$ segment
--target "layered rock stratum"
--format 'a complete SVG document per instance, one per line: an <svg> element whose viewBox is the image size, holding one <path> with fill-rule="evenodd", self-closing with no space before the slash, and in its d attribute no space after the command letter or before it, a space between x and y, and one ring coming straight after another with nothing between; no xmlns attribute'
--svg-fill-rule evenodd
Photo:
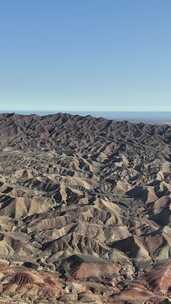
<svg viewBox="0 0 171 304"><path fill-rule="evenodd" d="M171 303L171 293L171 127L167 125L156 125L123 121L119 122L105 119L66 114L57 114L44 116L11 114L0 114L0 303L24 303L95 304L121 304L136 303L140 304Z"/></svg>

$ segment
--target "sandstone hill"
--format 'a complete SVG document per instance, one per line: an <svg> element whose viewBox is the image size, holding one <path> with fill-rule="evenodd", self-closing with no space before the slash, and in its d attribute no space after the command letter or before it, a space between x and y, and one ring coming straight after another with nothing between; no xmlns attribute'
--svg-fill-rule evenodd
<svg viewBox="0 0 171 304"><path fill-rule="evenodd" d="M12 113L0 115L0 303L20 303L99 304L134 304L171 303L171 293L171 126L139 123L134 124L126 121L119 122L105 119L66 114L59 114L43 116L31 115L18 115Z"/></svg>

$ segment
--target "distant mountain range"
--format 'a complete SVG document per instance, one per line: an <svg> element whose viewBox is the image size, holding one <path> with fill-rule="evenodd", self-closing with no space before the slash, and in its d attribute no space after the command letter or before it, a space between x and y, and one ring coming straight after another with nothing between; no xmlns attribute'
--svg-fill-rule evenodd
<svg viewBox="0 0 171 304"><path fill-rule="evenodd" d="M138 111L110 111L64 111L61 113L67 113L84 116L90 115L94 117L102 117L107 119L118 120L126 120L134 122L140 122L140 121L148 123L165 124L165 123L170 124L171 124L171 112L147 111L142 112ZM17 113L22 114L32 114L43 115L54 114L57 112L49 111L36 111L36 112L29 110L31 111L17 111ZM1 110L0 113L2 113Z"/></svg>

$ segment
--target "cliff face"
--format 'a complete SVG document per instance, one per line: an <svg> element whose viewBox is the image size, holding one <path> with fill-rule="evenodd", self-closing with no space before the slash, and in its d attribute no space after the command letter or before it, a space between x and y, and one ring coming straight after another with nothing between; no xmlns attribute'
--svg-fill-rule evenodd
<svg viewBox="0 0 171 304"><path fill-rule="evenodd" d="M89 303L164 303L170 292L171 262L171 196L171 127L167 125L160 126L111 121L101 118L74 116L67 114L59 114L40 117L35 115L25 116L10 114L0 114L0 121L0 295L0 303L18 303L22 296L22 303Z"/></svg>

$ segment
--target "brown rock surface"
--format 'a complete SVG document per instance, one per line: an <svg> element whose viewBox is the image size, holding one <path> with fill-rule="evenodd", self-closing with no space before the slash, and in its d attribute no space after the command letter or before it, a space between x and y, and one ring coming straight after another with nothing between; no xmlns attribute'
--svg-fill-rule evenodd
<svg viewBox="0 0 171 304"><path fill-rule="evenodd" d="M167 125L153 125L141 123L134 124L126 121L118 122L89 116L83 117L77 115L59 114L43 116L31 115L19 115L12 114L0 114L0 303L58 303L62 304L87 303L141 303L169 303L170 292L171 224L171 127Z"/></svg>

